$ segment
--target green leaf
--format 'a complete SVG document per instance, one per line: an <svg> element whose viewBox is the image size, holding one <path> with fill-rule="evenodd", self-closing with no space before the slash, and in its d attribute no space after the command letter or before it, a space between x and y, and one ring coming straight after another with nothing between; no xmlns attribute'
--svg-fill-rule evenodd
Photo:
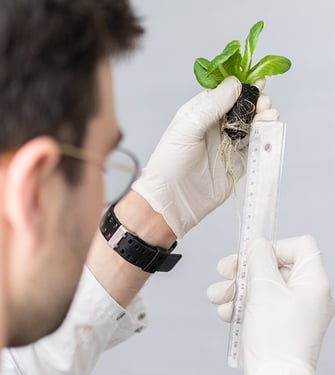
<svg viewBox="0 0 335 375"><path fill-rule="evenodd" d="M240 51L238 51L232 56L223 64L224 68L229 75L232 75L236 76L241 82L242 77L242 73L240 68L242 57L240 53Z"/></svg>
<svg viewBox="0 0 335 375"><path fill-rule="evenodd" d="M224 79L226 77L224 77L219 69L215 69L217 70L213 70L215 71L209 74L207 71L207 74L208 78L213 79L219 83L221 83Z"/></svg>
<svg viewBox="0 0 335 375"><path fill-rule="evenodd" d="M241 63L241 67L243 71L247 74L247 73L250 68L253 54L257 45L258 39L264 25L264 21L259 21L254 25L252 26L246 39L244 53Z"/></svg>
<svg viewBox="0 0 335 375"><path fill-rule="evenodd" d="M291 66L290 60L285 57L281 56L270 55L265 57L258 63L251 68L253 54L255 50L259 37L264 25L264 21L260 21L252 26L246 39L244 53L242 57L240 50L240 41L234 40L227 45L222 52L211 61L203 58L198 58L194 64L194 72L199 83L206 88L214 88L227 77L232 75L237 77L243 83L247 83L251 84L264 77L285 73Z"/></svg>
<svg viewBox="0 0 335 375"><path fill-rule="evenodd" d="M216 69L220 70L224 78L226 78L227 74L224 70L224 69L222 65L232 56L238 51L240 50L240 43L238 40L234 40L228 44L224 49L222 53L215 57L210 63L208 67L208 74L209 74L213 73Z"/></svg>
<svg viewBox="0 0 335 375"><path fill-rule="evenodd" d="M194 73L198 82L204 87L213 89L214 88L221 82L219 80L219 82L214 78L208 76L207 72L209 63L210 63L207 59L203 58L198 58L195 60L194 67Z"/></svg>
<svg viewBox="0 0 335 375"><path fill-rule="evenodd" d="M282 74L289 70L291 66L291 62L288 58L281 56L272 55L268 55L263 58L252 68L247 76L245 83L251 84L255 82L260 79L264 78L266 76L271 76L275 75Z"/></svg>

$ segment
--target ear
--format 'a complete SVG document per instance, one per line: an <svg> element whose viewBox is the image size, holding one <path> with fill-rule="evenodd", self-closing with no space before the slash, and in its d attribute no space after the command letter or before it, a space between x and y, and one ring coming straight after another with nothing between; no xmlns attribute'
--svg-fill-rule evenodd
<svg viewBox="0 0 335 375"><path fill-rule="evenodd" d="M38 137L28 142L19 148L8 165L5 178L4 191L4 215L10 227L10 230L16 233L26 246L34 246L38 237L43 233L38 233L41 220L41 196L46 180L52 176L59 161L60 155L59 146L57 142L49 137Z"/></svg>

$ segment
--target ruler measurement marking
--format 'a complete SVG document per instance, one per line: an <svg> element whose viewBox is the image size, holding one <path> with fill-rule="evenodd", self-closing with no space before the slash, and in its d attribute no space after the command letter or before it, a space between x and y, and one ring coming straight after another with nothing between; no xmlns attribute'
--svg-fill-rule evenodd
<svg viewBox="0 0 335 375"><path fill-rule="evenodd" d="M240 239L239 262L236 281L237 291L235 301L235 307L233 315L233 320L231 324L230 343L228 355L228 363L231 367L236 368L241 366L240 359L241 334L243 321L244 310L247 288L247 254L249 241L265 234L265 238L269 235L268 231L264 230L257 221L262 221L262 213L264 219L264 213L257 208L263 209L263 211L270 206L274 212L277 207L277 199L280 176L284 142L285 130L285 125L279 121L274 123L254 123L250 138L249 151L247 167L247 175L245 196L240 235ZM259 192L262 187L268 195L269 202L263 204ZM274 226L275 213L270 210L267 214L272 217L268 224ZM269 168L268 161L273 162L273 168L270 168L270 173L264 174L263 169ZM275 189L271 182L276 184Z"/></svg>

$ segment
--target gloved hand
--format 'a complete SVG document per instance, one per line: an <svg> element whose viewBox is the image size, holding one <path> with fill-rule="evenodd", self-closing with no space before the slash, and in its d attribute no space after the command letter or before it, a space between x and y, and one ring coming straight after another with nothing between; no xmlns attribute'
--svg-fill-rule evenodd
<svg viewBox="0 0 335 375"><path fill-rule="evenodd" d="M242 334L242 354L245 375L310 375L314 374L323 338L329 323L335 312L335 305L330 295L330 287L328 278L323 268L320 253L314 240L310 235L278 241L275 245L275 253L270 242L260 239L253 242L248 250L248 273L247 296ZM207 293L209 299L212 303L219 304L219 315L226 321L231 321L233 309L234 284L237 268L237 256L231 256L221 260L218 265L218 272L229 280L209 286Z"/></svg>
<svg viewBox="0 0 335 375"><path fill-rule="evenodd" d="M194 226L203 218L227 199L231 193L232 187L231 177L227 176L221 154L220 145L221 139L219 121L233 106L241 92L241 84L235 77L228 77L215 90L205 90L181 107L156 148L141 176L131 188L145 198L154 210L160 213L178 238L182 238L188 230ZM271 109L271 101L267 96L262 96L258 99L256 120L275 121L278 117L278 111ZM244 173L246 147L233 151L231 158L231 163L238 180Z"/></svg>

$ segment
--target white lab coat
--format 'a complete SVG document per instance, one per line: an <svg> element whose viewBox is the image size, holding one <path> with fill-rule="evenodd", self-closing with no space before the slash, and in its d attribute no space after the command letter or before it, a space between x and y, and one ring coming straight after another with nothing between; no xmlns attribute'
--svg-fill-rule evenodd
<svg viewBox="0 0 335 375"><path fill-rule="evenodd" d="M141 300L137 297L125 310L115 302L86 266L85 268L76 294L68 315L63 324L56 332L30 346L18 348L5 349L2 354L2 368L1 375L85 375L90 373L102 352L114 346L128 338L136 332L140 332L145 325L145 312Z"/></svg>

